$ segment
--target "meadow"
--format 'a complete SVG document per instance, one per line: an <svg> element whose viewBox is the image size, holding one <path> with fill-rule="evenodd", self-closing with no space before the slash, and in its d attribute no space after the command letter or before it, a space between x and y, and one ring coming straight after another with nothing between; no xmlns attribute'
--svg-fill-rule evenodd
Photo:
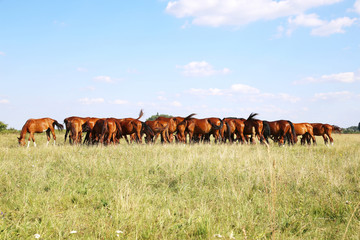
<svg viewBox="0 0 360 240"><path fill-rule="evenodd" d="M268 148L262 145L216 144L174 144L166 145L126 144L123 139L118 146L72 146L63 143L64 132L57 132L57 146L46 146L45 134L36 134L37 147L24 148L17 145L18 134L0 134L0 239L211 239L360 239L360 135L334 134L335 145L327 147L319 137L317 146L303 146L299 145L280 147L272 143Z"/></svg>

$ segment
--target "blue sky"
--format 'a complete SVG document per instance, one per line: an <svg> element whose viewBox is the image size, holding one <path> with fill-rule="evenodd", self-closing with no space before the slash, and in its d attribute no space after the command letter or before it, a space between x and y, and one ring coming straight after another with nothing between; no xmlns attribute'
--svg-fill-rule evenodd
<svg viewBox="0 0 360 240"><path fill-rule="evenodd" d="M266 120L288 119L294 122L320 122L334 124L344 127L357 125L360 119L360 0L285 0L281 1L261 0L193 0L81 1L24 1L0 0L0 120L19 130L28 118L50 117L61 121L68 116L122 117L136 117L142 108L145 113L143 120L157 113L183 116L197 112L199 118L212 117L246 117L252 112L259 112L259 118Z"/></svg>

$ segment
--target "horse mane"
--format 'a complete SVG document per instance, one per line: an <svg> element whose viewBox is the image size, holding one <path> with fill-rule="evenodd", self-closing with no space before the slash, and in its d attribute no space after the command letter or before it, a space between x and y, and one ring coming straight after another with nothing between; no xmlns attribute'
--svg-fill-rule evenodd
<svg viewBox="0 0 360 240"><path fill-rule="evenodd" d="M253 118L259 114L257 113L251 113L248 118L247 120L256 120L258 119Z"/></svg>
<svg viewBox="0 0 360 240"><path fill-rule="evenodd" d="M144 114L142 109L141 108L139 115L139 117L135 120L139 120L143 115Z"/></svg>

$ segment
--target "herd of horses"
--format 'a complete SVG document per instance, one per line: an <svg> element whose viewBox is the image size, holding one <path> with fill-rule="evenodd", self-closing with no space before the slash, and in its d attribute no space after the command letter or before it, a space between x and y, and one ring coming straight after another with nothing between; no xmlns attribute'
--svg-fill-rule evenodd
<svg viewBox="0 0 360 240"><path fill-rule="evenodd" d="M118 144L121 138L125 139L127 143L133 142L142 143L143 138L146 143L154 143L160 135L162 143L181 142L179 143L209 142L212 135L216 143L221 142L259 143L268 144L270 139L276 142L280 145L297 143L299 135L301 138L301 144L316 144L316 140L315 136L322 136L326 145L329 143L333 144L332 132L337 132L341 133L341 129L337 126L328 124L316 123L293 123L289 120L267 121L256 119L257 113L251 113L247 119L231 117L222 119L218 118L206 118L202 119L194 118L195 114L191 114L186 117L165 117L159 116L156 120L142 122L140 119L143 115L143 111L141 110L138 118L108 118L78 117L74 116L63 119L66 129L65 138L65 143L69 135L69 144ZM54 119L48 118L43 118L39 119L28 119L22 129L18 140L20 145L25 146L25 135L29 132L28 147L31 139L36 147L34 133L46 132L48 146L50 139L50 132L54 140L54 146L56 141L55 126L62 131L65 127ZM85 136L83 141L83 132Z"/></svg>

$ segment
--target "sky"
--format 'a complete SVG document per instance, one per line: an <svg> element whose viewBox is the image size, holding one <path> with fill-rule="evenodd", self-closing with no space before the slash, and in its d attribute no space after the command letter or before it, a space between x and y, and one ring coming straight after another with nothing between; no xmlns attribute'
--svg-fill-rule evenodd
<svg viewBox="0 0 360 240"><path fill-rule="evenodd" d="M140 109L144 109L143 121L156 113L177 116L185 116L196 112L198 118L215 117L247 117L255 111L260 119L271 121L285 119L296 123L305 122L317 122L334 124L342 127L357 126L360 119L360 0L171 0L98 1L94 0L36 0L0 0L0 121L20 130L28 118L50 117L60 121L69 116L112 117L121 118L138 116Z"/></svg>

